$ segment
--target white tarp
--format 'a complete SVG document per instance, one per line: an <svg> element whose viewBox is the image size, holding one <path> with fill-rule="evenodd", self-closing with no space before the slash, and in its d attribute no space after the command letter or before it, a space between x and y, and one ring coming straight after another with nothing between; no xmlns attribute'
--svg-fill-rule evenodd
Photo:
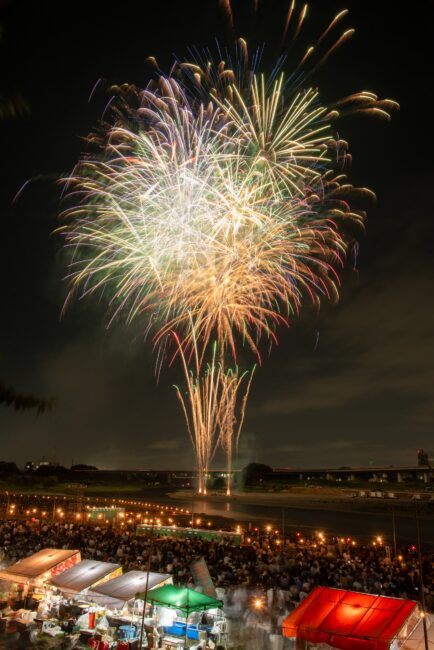
<svg viewBox="0 0 434 650"><path fill-rule="evenodd" d="M98 560L84 560L71 568L50 579L50 583L65 593L78 594L95 585L109 576L116 571L120 569L120 565L111 563L96 561Z"/></svg>
<svg viewBox="0 0 434 650"><path fill-rule="evenodd" d="M125 603L135 598L137 593L145 591L146 585L147 572L143 571L130 571L121 576L108 581L88 591L86 599L91 600L97 604L111 608L121 609ZM172 582L172 577L168 574L162 574L149 572L148 590L167 583Z"/></svg>
<svg viewBox="0 0 434 650"><path fill-rule="evenodd" d="M402 650L425 650L424 633L422 620L420 620L418 624L407 639L401 649ZM434 615L430 614L426 615L427 630L428 644L429 648L434 647Z"/></svg>

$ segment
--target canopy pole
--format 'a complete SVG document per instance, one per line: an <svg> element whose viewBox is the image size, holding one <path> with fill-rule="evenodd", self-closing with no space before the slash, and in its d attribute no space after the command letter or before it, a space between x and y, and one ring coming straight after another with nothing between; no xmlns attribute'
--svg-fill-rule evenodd
<svg viewBox="0 0 434 650"><path fill-rule="evenodd" d="M154 524L155 516L152 522L151 531L151 535L148 560L147 569L145 589L142 617L140 633L139 650L142 650L143 636L144 622L148 591L149 580L151 565L151 559L153 551L153 547L154 535L153 536L154 528Z"/></svg>
<svg viewBox="0 0 434 650"><path fill-rule="evenodd" d="M187 589L187 599L186 616L186 620L185 639L185 650L188 650L188 627L189 607L189 592Z"/></svg>

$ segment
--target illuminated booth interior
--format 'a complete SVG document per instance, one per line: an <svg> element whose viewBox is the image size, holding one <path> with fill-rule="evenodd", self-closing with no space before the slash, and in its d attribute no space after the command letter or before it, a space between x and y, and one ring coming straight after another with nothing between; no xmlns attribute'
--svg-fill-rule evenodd
<svg viewBox="0 0 434 650"><path fill-rule="evenodd" d="M54 549L48 548L40 551L0 571L0 581L5 581L10 584L19 585L20 590L25 596L30 586L37 590L45 585L47 581L60 574L80 562L81 558L79 550Z"/></svg>
<svg viewBox="0 0 434 650"><path fill-rule="evenodd" d="M285 637L297 639L297 646L309 648L309 644L324 644L319 647L329 647L344 650L394 650L400 648L421 620L416 601L387 597L323 587L316 587L285 620L282 625L282 632Z"/></svg>

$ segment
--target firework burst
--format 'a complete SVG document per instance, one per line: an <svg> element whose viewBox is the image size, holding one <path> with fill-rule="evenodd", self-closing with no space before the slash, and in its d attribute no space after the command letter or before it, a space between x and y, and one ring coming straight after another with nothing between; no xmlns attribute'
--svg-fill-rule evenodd
<svg viewBox="0 0 434 650"><path fill-rule="evenodd" d="M250 94L243 99L237 86L230 86L238 101L233 104L210 95L209 106L188 99L182 85L172 78L161 78L157 89L140 92L135 125L125 123L127 117L117 111L117 120L106 132L104 157L83 161L67 184L74 205L66 211L65 241L74 251L70 277L72 290L82 287L84 295L109 288L112 318L125 313L128 321L145 312L156 326L155 339L159 344L174 329L185 343L191 342L190 322L194 322L196 338L206 346L214 335L223 354L228 347L236 357L236 333L256 352L262 334L273 337L277 326L298 311L304 294L317 304L321 296L337 297L337 268L342 264L348 244L339 228L343 220L362 224L364 213L352 210L348 201L352 188L336 170L345 156L345 146L333 140L328 109L318 104L317 93L311 90L297 94L285 104L281 76L267 92L263 77L253 77Z"/></svg>

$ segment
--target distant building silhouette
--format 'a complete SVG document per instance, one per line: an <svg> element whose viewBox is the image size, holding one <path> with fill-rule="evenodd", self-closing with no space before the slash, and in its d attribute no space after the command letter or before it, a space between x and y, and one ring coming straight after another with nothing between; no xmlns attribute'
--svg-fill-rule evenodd
<svg viewBox="0 0 434 650"><path fill-rule="evenodd" d="M418 449L417 454L417 461L418 466L430 466L429 457L428 453L426 452L422 449Z"/></svg>
<svg viewBox="0 0 434 650"><path fill-rule="evenodd" d="M24 471L36 471L37 469L45 467L50 468L59 467L59 463L55 460L51 461L47 460L44 455L42 458L35 461L27 461L24 467Z"/></svg>

